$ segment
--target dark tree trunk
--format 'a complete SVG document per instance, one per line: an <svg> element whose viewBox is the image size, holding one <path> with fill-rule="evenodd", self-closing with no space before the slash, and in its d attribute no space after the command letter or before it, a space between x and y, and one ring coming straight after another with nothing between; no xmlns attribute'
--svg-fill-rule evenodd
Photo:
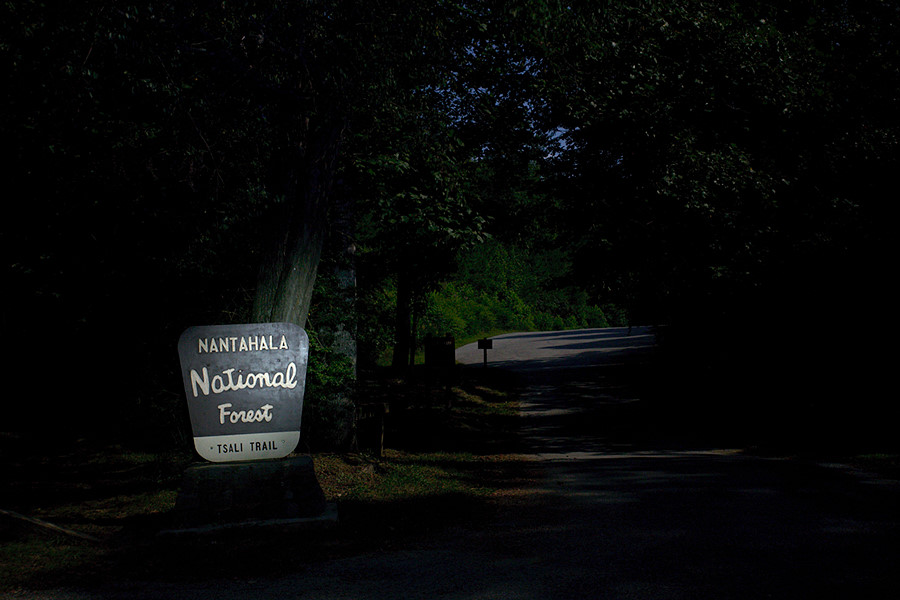
<svg viewBox="0 0 900 600"><path fill-rule="evenodd" d="M325 236L328 204L342 128L335 126L325 130L297 162L287 168L283 186L286 203L275 217L276 221L267 236L273 242L261 265L253 309L254 322L289 322L305 327Z"/></svg>
<svg viewBox="0 0 900 600"><path fill-rule="evenodd" d="M414 300L412 303L411 327L409 335L409 366L414 368L417 346L417 335L420 311L419 307Z"/></svg>
<svg viewBox="0 0 900 600"><path fill-rule="evenodd" d="M392 366L396 369L405 369L409 364L409 356L411 344L412 288L412 276L409 270L401 267L398 272L397 289L397 298L395 324L395 339L393 351Z"/></svg>
<svg viewBox="0 0 900 600"><path fill-rule="evenodd" d="M353 378L356 378L357 358L357 327L358 323L357 306L355 213L355 205L352 199L346 195L338 193L334 201L335 211L331 228L334 241L335 268L334 273L337 286L335 301L339 303L339 309L342 316L342 322L335 324L333 350L345 356L351 361Z"/></svg>

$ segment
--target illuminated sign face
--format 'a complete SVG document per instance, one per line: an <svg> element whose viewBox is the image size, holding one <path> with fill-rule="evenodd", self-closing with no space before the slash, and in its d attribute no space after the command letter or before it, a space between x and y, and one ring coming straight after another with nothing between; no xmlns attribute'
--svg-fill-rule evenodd
<svg viewBox="0 0 900 600"><path fill-rule="evenodd" d="M178 347L196 451L204 458L214 462L225 462L281 458L291 453L298 445L309 348L307 333L297 325L286 323L266 323L262 324L191 327L180 336Z"/></svg>

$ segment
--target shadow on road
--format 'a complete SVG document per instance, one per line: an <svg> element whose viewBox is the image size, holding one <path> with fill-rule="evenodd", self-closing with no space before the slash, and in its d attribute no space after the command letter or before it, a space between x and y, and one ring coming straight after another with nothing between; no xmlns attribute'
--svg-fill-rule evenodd
<svg viewBox="0 0 900 600"><path fill-rule="evenodd" d="M521 431L531 453L554 454L704 448L722 445L723 440L714 432L699 426L702 419L692 413L667 389L668 396L660 393L664 385L655 333L651 328L636 327L629 333L627 328L515 334L495 337L487 369L509 372L515 375L520 392L522 425ZM484 369L476 365L477 357L465 350L459 354L470 361L470 370Z"/></svg>
<svg viewBox="0 0 900 600"><path fill-rule="evenodd" d="M529 556L528 540L547 539L558 558L552 570L533 572L532 585L552 597L729 598L839 598L854 595L888 599L899 587L891 563L896 555L896 488L868 490L865 482L843 473L825 473L812 465L788 461L763 461L736 453L658 452L607 453L587 457L553 458L546 460L548 476L541 505L534 507L534 516L518 513L516 527L493 539L497 550Z"/></svg>

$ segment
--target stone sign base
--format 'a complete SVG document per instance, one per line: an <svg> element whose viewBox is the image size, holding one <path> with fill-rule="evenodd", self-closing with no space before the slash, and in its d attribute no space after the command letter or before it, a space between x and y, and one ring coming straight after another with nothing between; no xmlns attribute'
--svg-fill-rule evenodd
<svg viewBox="0 0 900 600"><path fill-rule="evenodd" d="M198 534L246 529L275 528L282 530L294 527L299 529L322 528L335 524L337 520L336 506L327 503L315 475L312 459L306 456L276 460L196 465L188 468L185 472L176 502L173 529L161 532L161 535Z"/></svg>

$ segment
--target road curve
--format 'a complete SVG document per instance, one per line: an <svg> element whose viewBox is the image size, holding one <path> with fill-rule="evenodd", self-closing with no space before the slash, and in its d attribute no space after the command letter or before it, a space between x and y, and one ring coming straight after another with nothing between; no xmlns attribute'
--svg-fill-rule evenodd
<svg viewBox="0 0 900 600"><path fill-rule="evenodd" d="M551 332L515 333L501 335L491 338L493 348L487 351L487 365L492 368L508 369L520 372L586 367L598 364L613 364L651 351L655 344L655 336L650 327L589 329ZM479 349L476 342L457 348L456 355L457 362L464 365L484 365L484 351Z"/></svg>

